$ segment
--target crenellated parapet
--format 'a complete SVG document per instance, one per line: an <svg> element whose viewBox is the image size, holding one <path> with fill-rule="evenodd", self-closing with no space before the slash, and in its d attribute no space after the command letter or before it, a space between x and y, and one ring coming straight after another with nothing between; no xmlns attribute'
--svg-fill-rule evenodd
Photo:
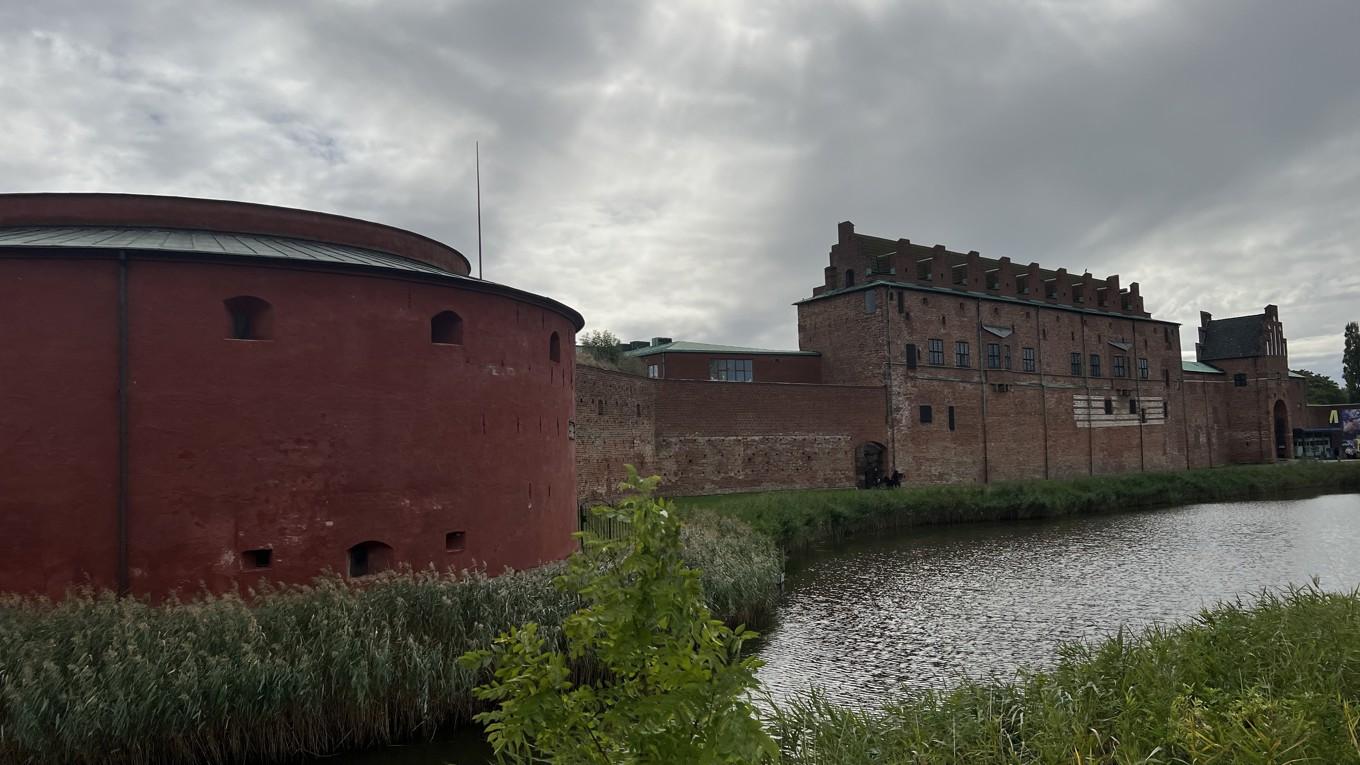
<svg viewBox="0 0 1360 765"><path fill-rule="evenodd" d="M976 250L961 252L950 250L944 244L923 245L904 238L893 240L856 233L852 221L839 223L837 241L831 248L829 265L824 269L824 282L812 291L815 296L876 281L896 282L1005 298L1009 298L1131 316L1147 317L1137 281L1122 289L1118 275L1097 278L1088 272L1073 275L1065 268L1047 269L1034 262L1020 267L1007 257L985 258Z"/></svg>

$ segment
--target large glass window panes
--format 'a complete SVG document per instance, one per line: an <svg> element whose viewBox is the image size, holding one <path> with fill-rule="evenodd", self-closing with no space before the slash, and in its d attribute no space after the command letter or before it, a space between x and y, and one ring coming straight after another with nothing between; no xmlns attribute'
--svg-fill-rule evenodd
<svg viewBox="0 0 1360 765"><path fill-rule="evenodd" d="M710 361L710 380L736 382L751 382L753 378L753 370L752 359L715 359Z"/></svg>

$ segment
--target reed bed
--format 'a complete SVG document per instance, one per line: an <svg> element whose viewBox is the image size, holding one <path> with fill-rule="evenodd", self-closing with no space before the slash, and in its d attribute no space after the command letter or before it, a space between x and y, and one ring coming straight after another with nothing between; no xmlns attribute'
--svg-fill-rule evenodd
<svg viewBox="0 0 1360 765"><path fill-rule="evenodd" d="M306 586L265 586L253 593L202 596L157 604L80 589L58 603L36 598L0 597L0 762L42 765L61 763L223 763L276 761L434 735L438 729L466 722L481 708L471 691L482 679L461 668L456 658L470 650L488 647L497 635L528 622L538 622L551 637L579 602L552 584L561 564L491 577L475 572L400 571L375 575L359 583L327 575ZM781 560L772 543L738 522L713 518L714 527L687 530L690 564L706 567L703 583L717 617L752 622L770 616Z"/></svg>
<svg viewBox="0 0 1360 765"><path fill-rule="evenodd" d="M1029 519L1168 506L1201 502L1280 497L1304 493L1360 491L1360 462L1239 466L1167 473L1113 475L1066 480L1038 480L985 485L912 487L899 489L786 491L679 498L675 502L683 512L710 512L738 519L773 538L781 547L791 551L860 534L921 525L985 521Z"/></svg>
<svg viewBox="0 0 1360 765"><path fill-rule="evenodd" d="M767 722L789 765L1005 763L1357 763L1360 757L1360 595L1321 592L1315 586L1264 595L1253 604L1228 603L1206 611L1188 625L1152 628L1138 635L1121 634L1099 643L1066 645L1054 670L1021 675L1011 682L968 683L950 691L905 698L877 711L857 711L833 704L815 694L775 708Z"/></svg>

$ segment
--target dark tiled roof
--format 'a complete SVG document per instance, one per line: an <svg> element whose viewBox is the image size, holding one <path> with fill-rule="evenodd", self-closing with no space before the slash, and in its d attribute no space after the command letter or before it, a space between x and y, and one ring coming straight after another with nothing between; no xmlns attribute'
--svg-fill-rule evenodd
<svg viewBox="0 0 1360 765"><path fill-rule="evenodd" d="M1255 356L1260 352L1262 334L1264 323L1264 314L1209 321L1205 329L1198 360L1207 361Z"/></svg>

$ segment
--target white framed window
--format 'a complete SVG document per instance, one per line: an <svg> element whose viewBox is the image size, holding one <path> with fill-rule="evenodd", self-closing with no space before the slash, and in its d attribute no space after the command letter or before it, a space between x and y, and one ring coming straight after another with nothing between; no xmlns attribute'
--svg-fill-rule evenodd
<svg viewBox="0 0 1360 765"><path fill-rule="evenodd" d="M647 375L649 378L656 379L660 378L660 368L659 364L649 364L647 367Z"/></svg>

